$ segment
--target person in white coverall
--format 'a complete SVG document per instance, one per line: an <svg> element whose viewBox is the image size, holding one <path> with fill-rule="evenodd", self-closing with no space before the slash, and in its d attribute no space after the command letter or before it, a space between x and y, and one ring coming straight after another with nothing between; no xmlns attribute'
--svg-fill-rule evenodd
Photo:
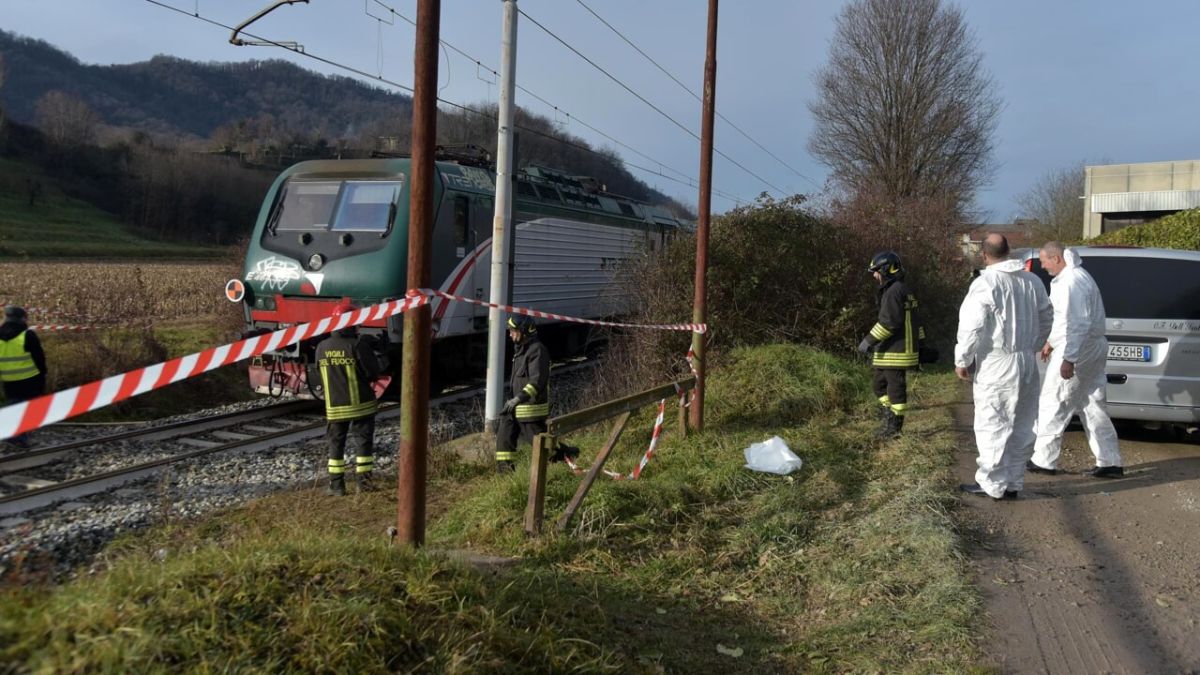
<svg viewBox="0 0 1200 675"><path fill-rule="evenodd" d="M1053 306L1053 327L1040 356L1048 365L1040 396L1037 438L1033 457L1026 466L1030 472L1056 474L1063 433L1072 416L1079 414L1097 466L1088 473L1096 477L1108 478L1123 476L1123 470L1116 431L1106 411L1106 380L1107 342L1105 332L1105 312L1099 289L1074 250L1066 249L1059 242L1049 242L1040 249L1039 258L1044 269L1054 277L1050 288L1050 299Z"/></svg>
<svg viewBox="0 0 1200 675"><path fill-rule="evenodd" d="M1015 499L1023 486L1025 464L1034 451L1036 417L1038 409L1039 377L1036 359L1051 330L1052 310L1042 282L1015 260L1010 260L1007 239L994 233L987 236L981 247L986 268L972 283L960 308L955 355L956 372L962 380L973 381L974 429L978 450L976 483L959 486L963 491L996 499Z"/></svg>

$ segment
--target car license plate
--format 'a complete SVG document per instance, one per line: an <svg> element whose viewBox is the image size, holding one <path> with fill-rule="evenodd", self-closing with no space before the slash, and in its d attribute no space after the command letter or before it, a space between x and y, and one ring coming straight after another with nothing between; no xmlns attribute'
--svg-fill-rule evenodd
<svg viewBox="0 0 1200 675"><path fill-rule="evenodd" d="M1151 359L1151 347L1147 345L1109 344L1108 349L1108 360L1149 362Z"/></svg>

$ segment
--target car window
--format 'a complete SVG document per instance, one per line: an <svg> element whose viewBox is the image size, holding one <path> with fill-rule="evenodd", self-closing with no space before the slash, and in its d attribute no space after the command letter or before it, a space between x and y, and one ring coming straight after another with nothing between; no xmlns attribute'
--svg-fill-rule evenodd
<svg viewBox="0 0 1200 675"><path fill-rule="evenodd" d="M1107 317L1127 319L1162 319L1193 320L1200 319L1200 261L1133 257L1085 256L1083 266L1094 278L1100 290Z"/></svg>

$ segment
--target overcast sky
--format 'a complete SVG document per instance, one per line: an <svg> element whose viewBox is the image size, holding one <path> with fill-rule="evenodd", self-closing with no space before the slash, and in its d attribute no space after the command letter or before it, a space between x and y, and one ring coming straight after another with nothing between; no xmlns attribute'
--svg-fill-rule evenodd
<svg viewBox="0 0 1200 675"><path fill-rule="evenodd" d="M1200 77L1196 70L1200 2L1193 0L1098 1L1094 0L967 0L961 3L1005 104L996 138L997 179L977 197L989 222L1008 222L1020 215L1017 199L1043 172L1082 161L1129 162L1200 159ZM828 171L806 151L813 121L806 105L813 95L813 72L824 63L840 0L726 0L721 6L718 53L717 110L788 164L786 168L724 122L716 123L716 147L782 191L812 193L823 185ZM50 42L89 64L129 63L164 54L205 61L283 58L325 73L338 70L277 48L230 46L227 31L141 0L0 0L0 28ZM699 142L522 18L518 38L518 83L576 117L690 177L698 176ZM408 85L412 82L413 28L399 19L391 26L371 16L392 17L376 0L314 0L277 10L252 29L270 39L299 41L307 51ZM577 0L519 0L519 7L685 126L699 133L700 104L589 14ZM695 92L701 90L706 14L705 0L583 0ZM443 0L442 39L498 69L501 8L499 0ZM496 100L494 78L454 52L445 52L441 64L442 98L465 103ZM266 0L162 0L229 25L239 23L266 4ZM718 156L713 181L718 190L747 199L772 188ZM694 205L696 190L635 170L643 180ZM567 130L601 146L613 144L559 113ZM385 5L413 19L416 0L386 0ZM517 103L551 117L554 110L519 93ZM618 147L620 155L644 166L651 162ZM716 197L713 209L724 210L733 203Z"/></svg>

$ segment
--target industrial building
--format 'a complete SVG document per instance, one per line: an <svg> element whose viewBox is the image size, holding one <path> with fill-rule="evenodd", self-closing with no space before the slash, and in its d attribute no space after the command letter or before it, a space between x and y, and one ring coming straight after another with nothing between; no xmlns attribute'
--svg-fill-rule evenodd
<svg viewBox="0 0 1200 675"><path fill-rule="evenodd" d="M1178 211L1200 207L1200 160L1177 161L1089 166L1085 167L1084 184L1084 212L1083 235L1088 238L1129 226L1144 223Z"/></svg>

